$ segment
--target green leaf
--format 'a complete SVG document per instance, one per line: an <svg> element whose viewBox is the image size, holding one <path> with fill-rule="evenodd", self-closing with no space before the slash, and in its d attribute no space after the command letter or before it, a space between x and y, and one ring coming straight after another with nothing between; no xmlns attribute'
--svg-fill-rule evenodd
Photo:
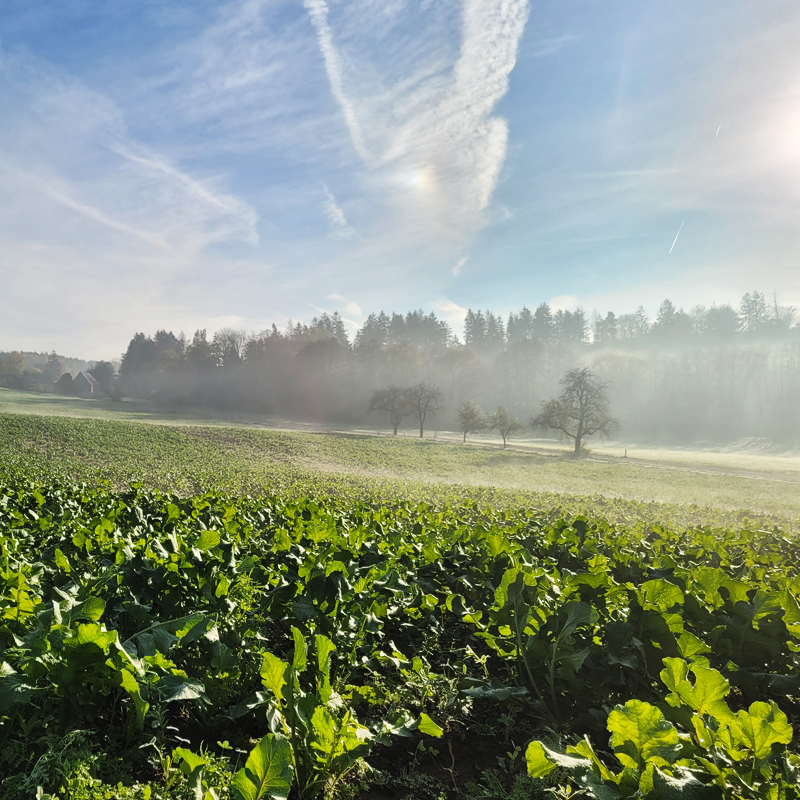
<svg viewBox="0 0 800 800"><path fill-rule="evenodd" d="M703 784L694 776L683 770L679 771L682 777L675 777L665 774L656 767L653 776L653 787L657 800L721 800L722 796L721 790L716 786Z"/></svg>
<svg viewBox="0 0 800 800"><path fill-rule="evenodd" d="M730 693L729 682L716 670L695 664L690 668L696 680L693 686L687 677L689 669L687 663L681 659L673 658L663 658L665 668L659 675L671 692L666 701L674 706L683 704L688 706L699 715L708 714L725 723L733 716L724 698Z"/></svg>
<svg viewBox="0 0 800 800"><path fill-rule="evenodd" d="M689 632L684 631L678 639L678 647L682 657L697 662L702 662L704 666L708 666L708 660L702 657L704 654L712 652L711 648L706 645L702 640Z"/></svg>
<svg viewBox="0 0 800 800"><path fill-rule="evenodd" d="M426 714L422 713L419 720L418 729L421 733L439 738L443 735L443 729L437 724Z"/></svg>
<svg viewBox="0 0 800 800"><path fill-rule="evenodd" d="M557 768L556 763L548 757L544 747L539 741L533 741L528 746L526 753L526 761L529 776L533 778L540 778L545 776Z"/></svg>
<svg viewBox="0 0 800 800"><path fill-rule="evenodd" d="M616 706L609 716L607 723L608 730L612 733L611 744L622 766L641 771L647 762L652 762L658 766L669 766L678 756L680 749L678 733L672 724L666 720L659 709L647 703L637 700L630 700L623 706Z"/></svg>
<svg viewBox="0 0 800 800"><path fill-rule="evenodd" d="M117 674L121 682L121 686L129 695L133 701L136 712L137 729L143 729L144 721L146 715L150 704L141 697L141 687L132 673L126 669L122 668Z"/></svg>
<svg viewBox="0 0 800 800"><path fill-rule="evenodd" d="M67 573L71 573L71 567L68 560L62 551L58 548L56 548L54 556L54 560L57 567L61 570Z"/></svg>
<svg viewBox="0 0 800 800"><path fill-rule="evenodd" d="M91 597L81 603L79 609L76 613L76 618L85 618L95 622L99 622L105 610L105 602L101 599L97 597Z"/></svg>
<svg viewBox="0 0 800 800"><path fill-rule="evenodd" d="M294 616L301 622L305 622L316 616L317 610L312 600L306 596L302 596L293 601L292 608Z"/></svg>
<svg viewBox="0 0 800 800"><path fill-rule="evenodd" d="M185 701L201 699L205 697L205 689L203 684L196 680L185 678L175 675L166 675L157 683L157 689L162 695L162 702L166 703L178 701Z"/></svg>
<svg viewBox="0 0 800 800"><path fill-rule="evenodd" d="M293 636L294 644L294 648L292 664L293 668L298 672L302 672L306 667L307 663L307 646L303 635L301 631L293 626L291 630Z"/></svg>
<svg viewBox="0 0 800 800"><path fill-rule="evenodd" d="M578 780L592 769L592 762L589 758L572 756L552 750L538 741L532 741L526 751L526 761L529 775L534 778L543 777L559 767L566 769Z"/></svg>
<svg viewBox="0 0 800 800"><path fill-rule="evenodd" d="M289 665L271 653L264 653L262 657L262 664L260 673L264 686L268 689L272 691L278 703L282 702L282 691L287 682L287 674L289 669Z"/></svg>
<svg viewBox="0 0 800 800"><path fill-rule="evenodd" d="M239 770L234 777L231 784L236 800L259 800L264 797L274 800L287 800L293 780L293 763L291 746L284 736L268 733L251 752L243 769Z"/></svg>
<svg viewBox="0 0 800 800"><path fill-rule="evenodd" d="M194 614L180 620L175 621L177 627L174 628L174 634L182 646L184 646L202 637L213 624L213 620L201 614Z"/></svg>
<svg viewBox="0 0 800 800"><path fill-rule="evenodd" d="M315 647L317 655L317 661L318 669L324 674L329 674L330 668L330 657L336 648L332 641L323 635L317 634L315 637Z"/></svg>
<svg viewBox="0 0 800 800"><path fill-rule="evenodd" d="M613 783L617 783L617 778L600 759L592 746L588 736L584 736L576 745L567 747L567 757L573 757L576 755L589 761L593 769L593 773L587 773L587 779L595 773L599 780ZM551 757L555 751L549 751Z"/></svg>
<svg viewBox="0 0 800 800"><path fill-rule="evenodd" d="M94 624L82 624L78 625L73 634L68 638L64 642L66 646L77 647L89 645L93 645L99 648L106 654L109 647L117 638L117 631L107 631L99 625Z"/></svg>
<svg viewBox="0 0 800 800"><path fill-rule="evenodd" d="M333 750L336 738L336 722L333 716L326 707L321 705L316 707L311 717L311 726L315 734L317 748L327 755Z"/></svg>
<svg viewBox="0 0 800 800"><path fill-rule="evenodd" d="M32 688L26 684L18 677L18 673L5 661L0 664L0 714L4 714L14 706L27 703L33 694Z"/></svg>
<svg viewBox="0 0 800 800"><path fill-rule="evenodd" d="M468 696L503 701L507 699L511 696L525 696L529 693L527 689L523 687L504 685L498 678L493 678L488 682L480 679L468 678L461 682L460 686L466 687L461 689L462 693Z"/></svg>
<svg viewBox="0 0 800 800"><path fill-rule="evenodd" d="M199 551L208 551L219 545L221 538L219 532L212 530L203 530L195 546Z"/></svg>
<svg viewBox="0 0 800 800"><path fill-rule="evenodd" d="M194 753L186 748L178 747L173 752L177 759L182 759L188 770L190 772L201 766L208 764L208 759L200 755Z"/></svg>
<svg viewBox="0 0 800 800"><path fill-rule="evenodd" d="M683 605L683 594L679 587L662 579L653 579L642 584L640 591L643 608L654 608L661 612L665 612L676 605Z"/></svg>
<svg viewBox="0 0 800 800"><path fill-rule="evenodd" d="M760 702L754 702L747 711L739 711L730 723L730 729L736 742L752 752L757 759L762 759L769 755L774 744L789 744L792 738L792 728L789 724L786 716L772 700L768 703Z"/></svg>
<svg viewBox="0 0 800 800"><path fill-rule="evenodd" d="M559 638L565 638L569 636L574 632L576 628L585 625L592 624L597 621L598 615L596 611L585 602L572 601L564 605L559 613L560 630L559 631Z"/></svg>

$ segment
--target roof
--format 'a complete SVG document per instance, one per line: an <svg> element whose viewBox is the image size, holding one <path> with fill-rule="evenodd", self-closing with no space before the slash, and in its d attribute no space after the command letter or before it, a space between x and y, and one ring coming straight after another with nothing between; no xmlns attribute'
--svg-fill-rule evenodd
<svg viewBox="0 0 800 800"><path fill-rule="evenodd" d="M98 385L96 380L88 373L81 372L76 376L75 381L82 377L86 380L89 385L93 387Z"/></svg>

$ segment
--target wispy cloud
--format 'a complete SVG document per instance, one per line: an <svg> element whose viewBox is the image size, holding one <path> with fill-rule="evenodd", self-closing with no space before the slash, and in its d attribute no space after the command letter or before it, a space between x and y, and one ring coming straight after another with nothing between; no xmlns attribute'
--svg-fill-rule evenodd
<svg viewBox="0 0 800 800"><path fill-rule="evenodd" d="M225 180L205 174L199 177L137 141L128 133L124 115L112 100L67 73L31 55L0 53L0 107L4 108L0 134L0 276L8 292L0 292L0 331L5 346L25 328L72 330L72 336L84 336L78 331L106 331L96 339L98 356L116 356L120 341L160 311L168 319L190 318L189 290L174 292L174 281L187 270L207 267L211 245L255 245L258 241L258 216L253 207L231 193L217 189ZM13 324L9 305L31 296L40 297L39 316L23 326ZM70 310L81 309L84 297L93 299L93 313L72 319ZM81 339L74 338L74 349L81 349ZM113 352L102 351L114 340ZM70 346L66 336L58 349ZM209 318L206 310L194 318ZM8 276L19 272L12 284Z"/></svg>
<svg viewBox="0 0 800 800"><path fill-rule="evenodd" d="M506 155L508 131L505 120L492 116L492 110L508 89L508 77L516 62L518 46L529 13L526 0L465 0L461 9L460 47L449 65L438 50L430 60L407 65L412 70L401 75L379 77L373 63L366 64L358 49L364 50L365 31L344 29L337 46L336 28L325 0L304 0L316 32L333 94L340 106L355 149L373 175L371 181L376 190L383 192L383 204L394 209L395 215L420 235L446 235L457 240L474 233L489 203ZM405 22L423 27L427 25L422 10Z"/></svg>
<svg viewBox="0 0 800 800"><path fill-rule="evenodd" d="M320 50L323 56L333 95L340 106L352 140L354 148L365 162L369 162L370 158L364 142L360 126L354 107L344 90L343 85L342 66L340 54L334 44L330 27L328 23L328 7L325 0L304 0L304 5L318 34Z"/></svg>
<svg viewBox="0 0 800 800"><path fill-rule="evenodd" d="M526 51L526 56L535 58L548 56L558 53L570 45L582 39L582 35L570 34L564 34L554 37L544 38L537 41Z"/></svg>
<svg viewBox="0 0 800 800"><path fill-rule="evenodd" d="M0 161L0 170L5 172L7 177L6 186L10 186L9 178L13 178L28 186L36 192L46 196L65 208L75 212L90 220L112 229L137 238L157 247L167 250L171 249L168 243L159 234L146 230L142 230L113 218L100 210L77 200L69 195L67 190L60 187L63 182L52 176L47 179L24 170L18 169L6 162Z"/></svg>
<svg viewBox="0 0 800 800"><path fill-rule="evenodd" d="M238 233L243 240L251 244L257 244L259 240L257 231L258 215L252 207L237 197L216 192L196 179L153 154L135 153L132 144L111 143L108 148L134 164L139 165L163 177L184 189L191 198L202 204L206 204L229 218L232 222L231 235Z"/></svg>
<svg viewBox="0 0 800 800"><path fill-rule="evenodd" d="M323 186L326 195L326 199L322 204L322 209L329 222L329 228L332 235L343 238L351 237L356 233L348 223L343 210L337 203L335 196L330 192L327 186Z"/></svg>
<svg viewBox="0 0 800 800"><path fill-rule="evenodd" d="M467 262L467 256L460 258L453 268L453 275L458 276L461 270Z"/></svg>

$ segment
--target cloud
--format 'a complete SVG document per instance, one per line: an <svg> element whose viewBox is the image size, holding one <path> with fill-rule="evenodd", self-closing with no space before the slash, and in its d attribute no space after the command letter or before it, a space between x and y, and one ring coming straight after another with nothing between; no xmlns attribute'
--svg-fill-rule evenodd
<svg viewBox="0 0 800 800"><path fill-rule="evenodd" d="M240 236L242 240L250 244L257 244L259 240L257 231L258 215L251 206L234 196L215 192L198 180L185 173L153 154L137 153L130 149L134 145L110 144L109 148L134 164L139 165L160 175L184 189L193 200L201 204L207 204L225 216L229 216L233 224L233 228L229 229L229 236Z"/></svg>
<svg viewBox="0 0 800 800"><path fill-rule="evenodd" d="M430 302L429 305L438 316L448 323L453 330L460 329L467 314L468 310L462 307L445 297L439 300Z"/></svg>
<svg viewBox="0 0 800 800"><path fill-rule="evenodd" d="M87 353L93 343L93 357L116 357L127 336L160 313L162 325L181 318L208 318L208 311L197 313L188 298L196 293L194 286L177 288L174 284L190 270L206 270L215 245L252 246L258 242L258 215L251 205L219 187L226 181L207 172L199 177L128 134L125 114L107 97L59 69L31 55L0 53L0 107L4 108L0 136L0 273L5 291L0 292L0 336L5 347L30 335L28 331L60 332L57 348ZM26 304L29 318L19 321L13 307ZM90 297L91 313L82 310ZM218 288L215 298L226 292Z"/></svg>
<svg viewBox="0 0 800 800"><path fill-rule="evenodd" d="M583 38L581 35L569 34L563 34L555 37L545 38L539 40L533 44L532 48L524 54L529 57L543 57L560 52L568 46Z"/></svg>
<svg viewBox="0 0 800 800"><path fill-rule="evenodd" d="M548 304L553 312L562 311L570 311L575 310L578 306L578 302L576 297L571 295L564 295L551 298Z"/></svg>
<svg viewBox="0 0 800 800"><path fill-rule="evenodd" d="M250 205L228 193L215 190L208 180L201 180L174 166L169 160L144 147L128 134L124 115L107 97L86 87L82 82L46 63L29 56L4 56L0 64L0 103L5 109L4 124L0 130L0 163L14 165L18 179L28 182L28 194L40 193L58 202L62 208L103 226L141 238L164 249L172 249L180 261L187 262L211 243L226 241L258 243L258 215ZM11 187L0 187L0 199ZM24 137L14 135L20 129L27 131ZM91 247L91 238L85 239L85 246Z"/></svg>
<svg viewBox="0 0 800 800"><path fill-rule="evenodd" d="M466 256L461 258L460 258L456 264L453 268L453 275L458 276L461 270L468 260Z"/></svg>
<svg viewBox="0 0 800 800"><path fill-rule="evenodd" d="M334 293L328 296L328 299L332 300L343 307L345 313L356 316L362 316L362 309L358 303L339 294Z"/></svg>
<svg viewBox="0 0 800 800"><path fill-rule="evenodd" d="M365 146L360 126L353 105L344 92L343 83L341 58L337 49L334 45L330 28L328 24L328 7L325 0L304 0L304 5L317 32L320 49L325 62L325 66L333 95L340 106L353 143L354 148L364 161L368 162L370 158Z"/></svg>
<svg viewBox="0 0 800 800"><path fill-rule="evenodd" d="M14 178L35 191L55 201L62 206L104 226L140 239L152 245L167 250L171 249L165 240L159 234L146 230L141 230L111 217L102 211L98 209L80 202L69 195L68 190L59 187L60 182L56 177L51 177L47 180L32 173L17 169L10 164L0 161L0 170L4 171L9 178ZM5 186L9 186L8 180Z"/></svg>
<svg viewBox="0 0 800 800"><path fill-rule="evenodd" d="M399 223L418 236L446 237L456 242L469 238L484 221L481 213L488 207L506 156L508 129L504 119L492 116L492 110L508 89L508 77L516 62L518 46L529 12L527 0L465 0L461 7L459 49L434 44L429 52L419 49L419 42L410 45L416 58L410 63L407 56L386 59L379 70L377 61L368 58L372 51L368 33L375 9L362 7L358 23L343 14L341 20L329 20L332 13L324 0L304 0L318 37L332 93L341 109L353 146L371 175L366 182L379 194L395 228ZM447 18L425 18L433 12L402 6L406 25L413 26L416 39L425 40L427 27L445 34Z"/></svg>
<svg viewBox="0 0 800 800"><path fill-rule="evenodd" d="M326 199L322 204L322 209L329 222L329 229L331 234L337 237L346 238L354 235L355 231L348 223L343 211L336 201L335 197L326 186L323 186L326 195Z"/></svg>

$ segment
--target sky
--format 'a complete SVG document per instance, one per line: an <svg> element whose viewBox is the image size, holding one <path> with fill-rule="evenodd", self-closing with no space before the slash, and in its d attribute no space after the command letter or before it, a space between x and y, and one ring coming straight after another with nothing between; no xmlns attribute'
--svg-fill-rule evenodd
<svg viewBox="0 0 800 800"><path fill-rule="evenodd" d="M680 307L732 303L754 289L800 308L800 7L795 0L382 0L36 0L3 0L0 4L0 350L51 351L82 358L118 358L135 331L237 328L252 332L339 311L352 334L371 311L433 311L459 332L467 308L506 313L548 302L555 308L624 313L643 305L653 315L665 297Z"/></svg>

